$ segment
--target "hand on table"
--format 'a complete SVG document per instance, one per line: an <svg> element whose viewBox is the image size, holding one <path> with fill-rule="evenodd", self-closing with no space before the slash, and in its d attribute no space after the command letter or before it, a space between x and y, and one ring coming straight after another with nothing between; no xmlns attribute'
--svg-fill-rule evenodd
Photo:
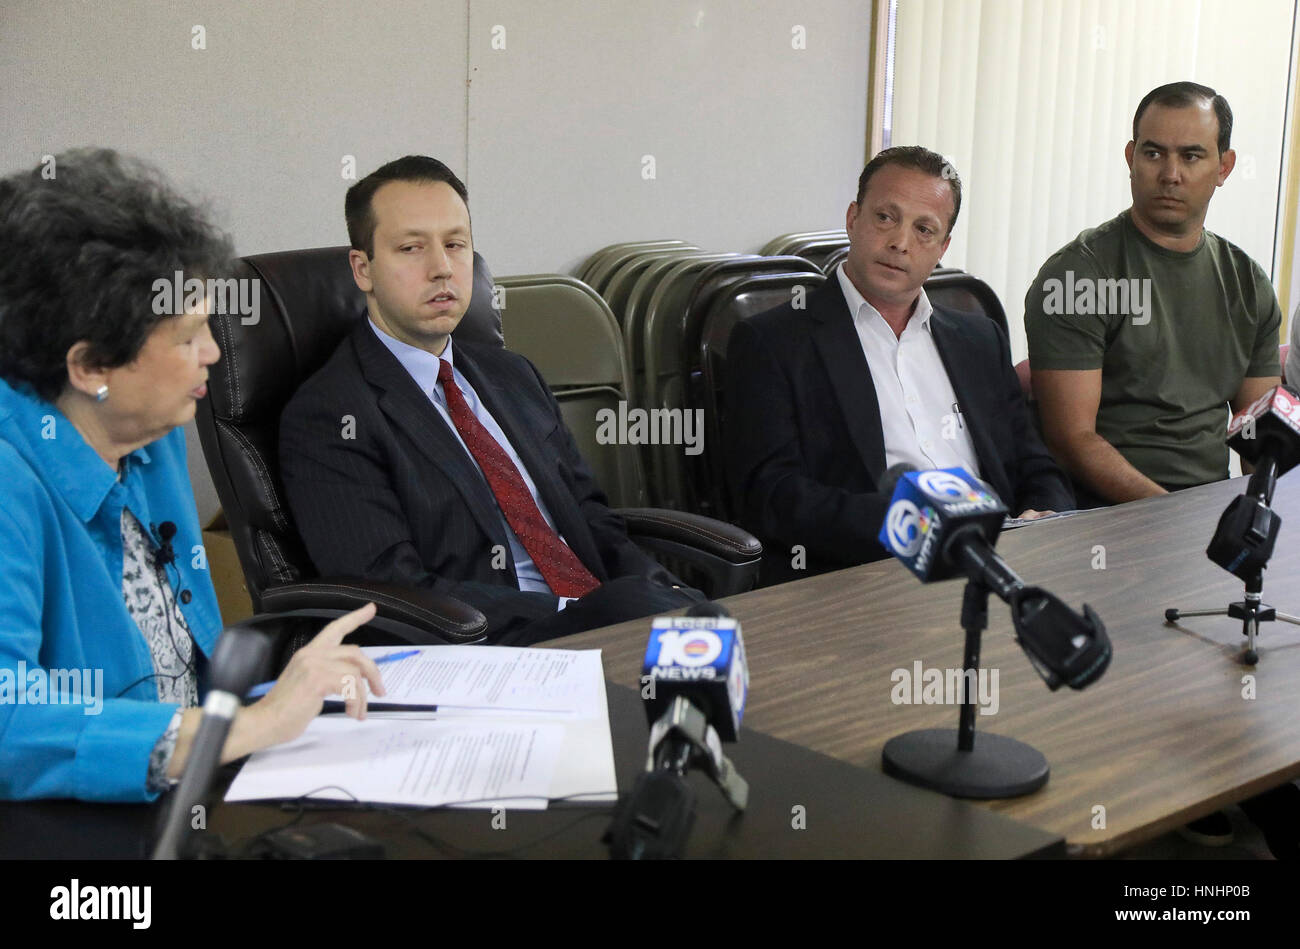
<svg viewBox="0 0 1300 949"><path fill-rule="evenodd" d="M259 746L265 747L297 738L320 712L326 697L336 693L344 694L346 714L359 720L365 720L368 689L379 695L386 694L378 666L356 645L341 645L344 637L373 619L377 607L372 603L329 622L306 646L296 652L267 695L244 712L258 718Z"/></svg>

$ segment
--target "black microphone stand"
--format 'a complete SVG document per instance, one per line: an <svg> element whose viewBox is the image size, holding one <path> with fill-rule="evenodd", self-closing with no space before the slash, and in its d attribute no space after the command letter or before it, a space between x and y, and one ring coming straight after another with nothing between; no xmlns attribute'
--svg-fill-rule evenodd
<svg viewBox="0 0 1300 949"><path fill-rule="evenodd" d="M966 636L963 669L963 693L956 736L951 729L921 729L895 736L885 744L882 755L884 773L902 780L960 798L986 799L1016 797L1028 794L1044 786L1050 773L1046 757L1032 746L1009 737L985 732L976 746L975 724L977 707L972 692L978 674L982 634L987 625L989 594L995 591L1005 600L1022 584L1009 570L968 547L962 553L972 570L963 592L961 623Z"/></svg>
<svg viewBox="0 0 1300 949"><path fill-rule="evenodd" d="M1253 666L1259 661L1257 642L1260 624L1277 620L1300 625L1300 617L1280 612L1262 602L1263 572L1272 554L1281 519L1270 508L1277 478L1277 463L1273 457L1264 455L1251 476L1245 494L1234 499L1224 513L1207 550L1207 557L1245 581L1243 599L1229 604L1226 608L1185 610L1170 607L1163 615L1167 624L1174 625L1183 617L1225 616L1242 620L1242 635L1248 640L1240 658L1243 664Z"/></svg>
<svg viewBox="0 0 1300 949"><path fill-rule="evenodd" d="M696 795L686 780L692 764L700 764L736 811L744 812L748 801L748 784L722 752L716 731L704 713L679 694L652 728L646 770L640 774L630 795L619 804L604 838L613 859L681 859L695 819Z"/></svg>

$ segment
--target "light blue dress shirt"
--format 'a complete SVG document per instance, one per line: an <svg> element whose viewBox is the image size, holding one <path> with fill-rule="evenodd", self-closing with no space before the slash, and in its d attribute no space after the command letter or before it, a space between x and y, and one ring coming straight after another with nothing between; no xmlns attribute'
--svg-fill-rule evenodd
<svg viewBox="0 0 1300 949"><path fill-rule="evenodd" d="M57 407L0 380L0 627L0 799L67 797L107 801L145 801L157 796L145 786L151 754L179 706L159 701L152 653L123 600L122 510L127 507L144 526L170 521L178 526L172 542L181 589L191 593L180 609L198 649L209 658L221 630L221 618L201 544L202 537L187 467L184 432L180 428L123 458L120 479ZM76 670L83 688L101 674L102 691L93 702L84 690L76 703L65 688L54 703L50 688L31 690L32 677L50 687L60 680L48 673ZM29 685L23 701L10 689Z"/></svg>
<svg viewBox="0 0 1300 949"><path fill-rule="evenodd" d="M526 468L503 431L479 398L466 377L455 367L452 340L448 338L446 347L440 357L410 345L387 334L370 321L371 330L398 360L433 404L451 432L477 467L477 462L459 434L448 411L446 398L438 379L440 360L450 363L454 379L472 413L507 454L519 472L545 522L555 531L555 523ZM520 591L553 593L527 551L498 508L502 526L508 540ZM567 598L560 598L559 609L567 605Z"/></svg>

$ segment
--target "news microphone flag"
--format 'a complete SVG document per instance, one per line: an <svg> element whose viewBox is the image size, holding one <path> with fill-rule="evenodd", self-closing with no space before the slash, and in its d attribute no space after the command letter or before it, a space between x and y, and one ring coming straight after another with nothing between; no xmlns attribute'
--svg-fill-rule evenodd
<svg viewBox="0 0 1300 949"><path fill-rule="evenodd" d="M879 535L880 543L924 583L964 575L962 567L947 556L947 549L958 530L975 529L992 544L996 541L1008 511L999 498L981 481L973 477L963 467L907 472L898 480Z"/></svg>
<svg viewBox="0 0 1300 949"><path fill-rule="evenodd" d="M1232 418L1227 429L1227 444L1249 463L1257 463L1266 452L1276 460L1278 478L1300 463L1300 394L1288 386L1277 386L1270 390L1241 412Z"/></svg>
<svg viewBox="0 0 1300 949"><path fill-rule="evenodd" d="M736 741L747 695L749 680L740 625L734 618L712 616L658 617L653 620L642 671L643 695L648 721L656 722L676 696L681 695L700 708L723 741Z"/></svg>

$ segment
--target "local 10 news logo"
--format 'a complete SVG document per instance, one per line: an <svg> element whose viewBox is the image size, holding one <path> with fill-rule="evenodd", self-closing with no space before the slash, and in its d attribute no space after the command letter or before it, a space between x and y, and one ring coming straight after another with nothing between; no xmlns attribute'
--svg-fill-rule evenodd
<svg viewBox="0 0 1300 949"><path fill-rule="evenodd" d="M723 736L724 740L734 740L748 692L749 677L740 625L733 617L656 617L653 622L643 666L643 682L654 683L659 689L651 691L655 708L680 690L701 689L731 711L731 737Z"/></svg>
<svg viewBox="0 0 1300 949"><path fill-rule="evenodd" d="M667 678L698 679L720 678L729 663L731 649L737 638L737 627L735 619L712 617L662 617L655 619L645 661L648 672Z"/></svg>

